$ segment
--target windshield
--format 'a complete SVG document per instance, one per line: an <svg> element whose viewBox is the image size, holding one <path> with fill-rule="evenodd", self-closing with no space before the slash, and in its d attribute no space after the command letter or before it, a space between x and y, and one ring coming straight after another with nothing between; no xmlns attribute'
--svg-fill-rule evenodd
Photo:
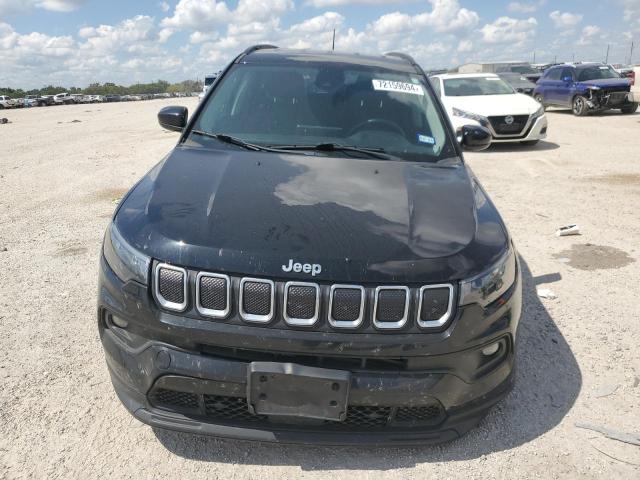
<svg viewBox="0 0 640 480"><path fill-rule="evenodd" d="M380 149L395 159L415 161L435 161L457 155L430 93L420 75L388 70L381 67L307 62L298 64L246 64L234 65L217 86L206 104L193 129L212 134L225 134L255 145L274 147L310 146L330 144L368 149ZM326 149L317 155L339 155L359 158L358 154Z"/></svg>
<svg viewBox="0 0 640 480"><path fill-rule="evenodd" d="M578 81L584 81L615 78L620 78L619 74L609 66L595 66L586 68L580 70L578 77Z"/></svg>
<svg viewBox="0 0 640 480"><path fill-rule="evenodd" d="M445 96L465 96L488 95L495 95L514 94L514 89L498 77L470 77L468 78L462 78L444 79Z"/></svg>
<svg viewBox="0 0 640 480"><path fill-rule="evenodd" d="M523 74L539 74L540 72L531 67L527 66L514 66L510 69L514 72L520 73Z"/></svg>

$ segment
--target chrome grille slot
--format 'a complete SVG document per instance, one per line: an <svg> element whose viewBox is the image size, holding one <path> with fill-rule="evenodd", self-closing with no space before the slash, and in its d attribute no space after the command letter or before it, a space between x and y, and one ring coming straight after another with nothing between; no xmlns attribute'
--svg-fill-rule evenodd
<svg viewBox="0 0 640 480"><path fill-rule="evenodd" d="M155 294L158 301L162 307L176 311L183 311L187 305L187 280L188 276L185 269L167 264L157 264L155 271Z"/></svg>
<svg viewBox="0 0 640 480"><path fill-rule="evenodd" d="M230 280L228 276L219 274L200 272L197 277L196 282L196 301L197 309L202 315L217 318L224 318L229 314L230 308Z"/></svg>
<svg viewBox="0 0 640 480"><path fill-rule="evenodd" d="M263 279L249 278L243 278L240 283L239 303L240 307L240 314L245 321L259 323L268 323L274 318L275 290L275 286L273 281Z"/></svg>
<svg viewBox="0 0 640 480"><path fill-rule="evenodd" d="M408 287L385 286L376 287L373 321L376 328L383 329L397 329L403 327L407 321L408 317L409 301L409 291Z"/></svg>
<svg viewBox="0 0 640 480"><path fill-rule="evenodd" d="M419 291L418 326L425 328L439 328L446 324L449 319L450 319L453 307L453 287L449 284L422 286Z"/></svg>
<svg viewBox="0 0 640 480"><path fill-rule="evenodd" d="M317 284L302 282L286 282L284 289L284 319L287 324L295 326L311 326L317 321L319 316L320 290Z"/></svg>
<svg viewBox="0 0 640 480"><path fill-rule="evenodd" d="M329 322L333 327L340 328L356 328L362 323L364 312L365 289L361 286L336 284L331 287L330 295L329 314Z"/></svg>

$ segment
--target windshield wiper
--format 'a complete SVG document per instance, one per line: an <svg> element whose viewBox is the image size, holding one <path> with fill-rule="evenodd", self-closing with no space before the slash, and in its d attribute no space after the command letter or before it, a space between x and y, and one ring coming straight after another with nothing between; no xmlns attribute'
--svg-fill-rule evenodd
<svg viewBox="0 0 640 480"><path fill-rule="evenodd" d="M359 147L357 146L343 145L331 143L321 143L323 144L309 145L286 145L274 147L280 150L310 150L331 152L335 151L354 152L365 154L372 158L387 160L391 158L390 156L386 154L384 149L380 148Z"/></svg>
<svg viewBox="0 0 640 480"><path fill-rule="evenodd" d="M239 138L224 134L217 133L217 134L195 129L190 132L192 133L216 139L222 142L242 147L249 150L256 151L278 151L275 149L246 142Z"/></svg>

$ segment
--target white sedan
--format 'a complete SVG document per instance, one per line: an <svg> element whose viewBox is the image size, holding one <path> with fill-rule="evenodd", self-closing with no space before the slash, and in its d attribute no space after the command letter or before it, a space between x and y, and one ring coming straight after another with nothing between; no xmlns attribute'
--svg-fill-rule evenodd
<svg viewBox="0 0 640 480"><path fill-rule="evenodd" d="M481 125L490 130L493 138L491 142L518 142L531 145L546 137L547 127L547 120L542 106L530 96L518 93L498 76L494 74L443 74L429 77L445 108L455 130L467 124Z"/></svg>

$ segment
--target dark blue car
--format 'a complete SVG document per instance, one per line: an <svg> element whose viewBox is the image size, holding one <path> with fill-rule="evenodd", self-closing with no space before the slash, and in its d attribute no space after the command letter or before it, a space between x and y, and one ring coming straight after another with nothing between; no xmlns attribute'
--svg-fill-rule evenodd
<svg viewBox="0 0 640 480"><path fill-rule="evenodd" d="M591 112L612 109L619 109L625 114L632 114L638 109L638 103L630 90L630 81L623 78L608 65L593 63L571 65L560 65L549 68L538 82L534 90L534 98L545 106L554 106L571 108L575 116L584 116Z"/></svg>

